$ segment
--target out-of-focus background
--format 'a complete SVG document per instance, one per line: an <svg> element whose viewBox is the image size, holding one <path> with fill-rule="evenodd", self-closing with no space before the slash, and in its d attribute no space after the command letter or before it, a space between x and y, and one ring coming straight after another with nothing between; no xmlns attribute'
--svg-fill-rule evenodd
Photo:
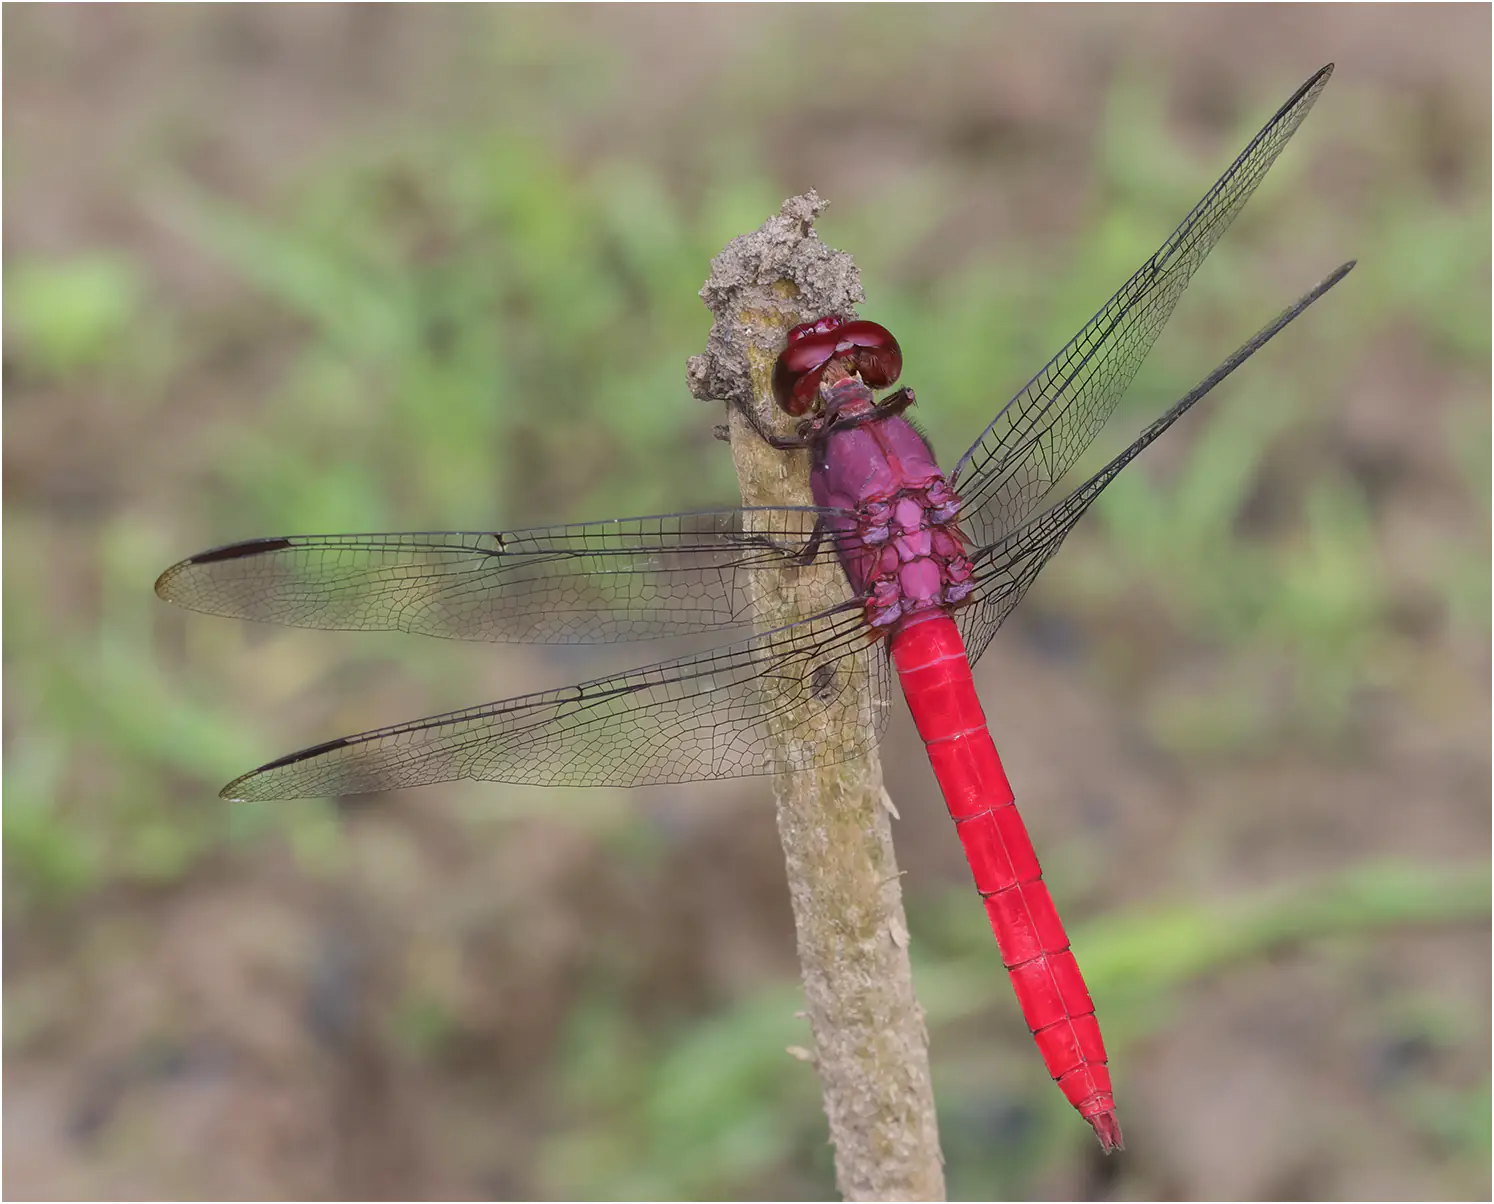
<svg viewBox="0 0 1494 1204"><path fill-rule="evenodd" d="M1331 58L1339 73L1265 185L1210 259L1102 443L1113 450L1291 298L1350 256L1359 270L1127 472L1076 533L979 667L979 688L1104 1021L1130 1150L1107 1161L1040 1069L911 725L896 718L885 752L953 1196L1486 1199L1490 1190L1490 13L1485 6L1123 8L17 7L5 20L5 1193L23 1197L829 1197L834 1183L814 1077L783 1048L807 1041L768 781L651 791L543 792L464 782L342 808L313 803L233 810L213 797L232 774L329 736L589 676L615 655L270 629L173 611L151 595L155 573L184 554L241 537L298 532L492 527L646 513L735 499L729 457L683 379L710 321L696 294L714 252L811 185L833 202L819 232L860 262L871 315L899 333L923 421L946 462L1148 254L1295 85Z"/></svg>

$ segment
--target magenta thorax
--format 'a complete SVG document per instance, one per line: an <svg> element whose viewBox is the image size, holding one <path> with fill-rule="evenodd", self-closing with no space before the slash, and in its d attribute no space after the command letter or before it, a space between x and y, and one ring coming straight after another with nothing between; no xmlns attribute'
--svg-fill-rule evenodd
<svg viewBox="0 0 1494 1204"><path fill-rule="evenodd" d="M974 590L971 565L955 521L961 502L949 486L925 440L907 420L892 414L837 430L836 421L868 412L875 404L871 391L853 376L823 390L825 434L816 447L810 485L817 505L853 511L855 515L830 524L839 544L841 562L852 584L865 599L867 623L879 630L922 613L947 610L966 600Z"/></svg>

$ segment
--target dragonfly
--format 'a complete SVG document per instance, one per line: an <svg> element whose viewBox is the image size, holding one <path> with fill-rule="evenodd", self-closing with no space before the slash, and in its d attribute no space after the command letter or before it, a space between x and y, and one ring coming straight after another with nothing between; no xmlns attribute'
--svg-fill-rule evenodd
<svg viewBox="0 0 1494 1204"><path fill-rule="evenodd" d="M268 762L222 788L225 800L272 800L364 794L462 779L548 786L636 786L798 771L839 763L869 751L886 727L894 670L930 758L1022 1012L1050 1075L1109 1152L1123 1147L1106 1051L1092 1002L985 721L970 669L1077 522L1116 476L1195 404L1348 273L1345 263L1260 330L1100 469L1055 501L1059 484L1108 419L1195 273L1315 104L1333 70L1329 63L1294 92L1162 244L1059 352L1006 403L946 477L906 413L916 397L908 387L876 399L901 376L902 350L888 329L848 314L829 314L791 329L771 379L777 405L799 420L795 436L763 435L790 454L809 454L814 506L730 508L516 530L291 536L251 539L201 552L167 569L155 584L159 597L199 612L308 628L399 631L462 640L555 643L608 642L744 629L735 642L584 682L329 740ZM836 565L837 594L804 619L762 631L754 623L754 587L772 573ZM785 753L772 732L790 714L814 735L808 752Z"/></svg>

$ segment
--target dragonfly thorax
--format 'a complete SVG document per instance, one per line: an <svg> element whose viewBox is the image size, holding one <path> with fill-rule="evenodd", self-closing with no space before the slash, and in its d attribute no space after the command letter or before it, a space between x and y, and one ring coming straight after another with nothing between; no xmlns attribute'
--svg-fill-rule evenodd
<svg viewBox="0 0 1494 1204"><path fill-rule="evenodd" d="M850 512L830 524L836 535L841 562L853 586L865 600L867 625L878 632L925 612L946 611L968 600L974 591L973 568L956 522L961 502L947 482L926 442L913 426L899 415L881 415L870 421L837 426L836 417L863 415L870 407L870 390L850 379L825 392L830 425L816 448L810 484L816 504Z"/></svg>

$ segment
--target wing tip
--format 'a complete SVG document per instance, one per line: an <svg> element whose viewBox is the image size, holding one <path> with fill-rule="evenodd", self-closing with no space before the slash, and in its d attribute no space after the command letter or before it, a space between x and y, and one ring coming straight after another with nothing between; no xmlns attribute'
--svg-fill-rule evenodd
<svg viewBox="0 0 1494 1204"><path fill-rule="evenodd" d="M272 771L290 766L349 745L354 742L348 737L340 737L278 758L236 778L221 789L218 797L226 801L237 802L253 802L305 797L309 796L298 794L280 794L275 792L271 783L261 781L261 785L268 788L258 790L248 789L246 785L257 779L265 779Z"/></svg>
<svg viewBox="0 0 1494 1204"><path fill-rule="evenodd" d="M159 575L154 584L154 591L158 597L172 603L191 606L172 594L173 584L195 567L258 555L269 552L280 551L294 546L294 541L284 537L265 537L219 546L193 555L170 566Z"/></svg>
<svg viewBox="0 0 1494 1204"><path fill-rule="evenodd" d="M191 562L183 561L171 566L162 572L155 581L153 588L155 594L163 600L170 602L176 601L169 592L172 581Z"/></svg>

